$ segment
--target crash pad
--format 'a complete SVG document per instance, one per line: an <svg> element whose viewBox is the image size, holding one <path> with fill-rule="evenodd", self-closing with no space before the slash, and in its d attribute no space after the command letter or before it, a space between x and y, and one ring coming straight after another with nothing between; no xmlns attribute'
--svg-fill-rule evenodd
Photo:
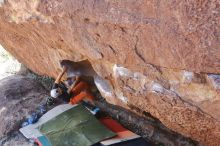
<svg viewBox="0 0 220 146"><path fill-rule="evenodd" d="M115 133L109 130L98 121L85 107L81 105L78 105L66 111L45 123L39 127L38 128L41 132L48 140L52 146L89 146L108 138L110 138L117 135Z"/></svg>
<svg viewBox="0 0 220 146"><path fill-rule="evenodd" d="M132 132L125 128L116 121L109 117L104 117L106 118L101 118L100 120L102 124L106 126L107 128L116 133L117 133L117 136L114 137L100 142L102 144L107 146L110 145L123 142L126 141L135 139L140 138L140 136Z"/></svg>
<svg viewBox="0 0 220 146"><path fill-rule="evenodd" d="M37 123L31 124L27 126L20 129L18 130L28 139L36 139L41 136L43 136L42 134L37 128L41 125L47 122L55 117L72 108L76 106L77 105L63 104L58 106L57 106L49 111L41 117Z"/></svg>
<svg viewBox="0 0 220 146"><path fill-rule="evenodd" d="M37 146L52 146L48 140L45 136L41 136L36 139L35 138L35 142L39 145Z"/></svg>
<svg viewBox="0 0 220 146"><path fill-rule="evenodd" d="M155 146L157 145L148 142L142 138L138 138L136 139L130 140L122 142L109 145L105 145L101 143L99 143L92 146Z"/></svg>

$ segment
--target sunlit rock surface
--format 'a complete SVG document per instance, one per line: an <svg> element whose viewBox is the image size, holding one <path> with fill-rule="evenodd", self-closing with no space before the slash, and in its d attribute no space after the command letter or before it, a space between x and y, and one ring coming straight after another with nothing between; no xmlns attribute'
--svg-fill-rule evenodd
<svg viewBox="0 0 220 146"><path fill-rule="evenodd" d="M13 75L17 72L19 71L20 67L21 66L19 62L14 58L0 45L0 68L1 66L0 73L0 80L11 75Z"/></svg>
<svg viewBox="0 0 220 146"><path fill-rule="evenodd" d="M117 104L132 110L131 106L138 108L142 111L148 112L152 115L157 118L169 128L194 139L205 145L219 145L220 141L220 95L219 97L220 51L219 37L220 35L220 1L197 1L168 0L164 1L132 0L127 1L123 0L112 1L108 0L63 0L45 1L35 0L31 1L27 0L8 0L6 1L0 1L0 44L17 58L21 62L36 72L54 77L60 72L60 66L59 62L62 60L80 61L85 59L89 60L97 74L95 81L97 86L104 96L110 103Z"/></svg>

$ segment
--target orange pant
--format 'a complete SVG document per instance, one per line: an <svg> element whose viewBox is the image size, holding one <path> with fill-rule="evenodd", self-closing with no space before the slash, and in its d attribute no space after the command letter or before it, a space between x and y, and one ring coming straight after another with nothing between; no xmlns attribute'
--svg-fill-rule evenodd
<svg viewBox="0 0 220 146"><path fill-rule="evenodd" d="M94 97L93 96L90 92L89 89L89 87L87 83L83 81L79 82L76 86L76 87L73 88L72 93L77 96L74 96L71 98L69 103L72 104L76 104L78 103L85 98L86 98L90 101L93 102Z"/></svg>

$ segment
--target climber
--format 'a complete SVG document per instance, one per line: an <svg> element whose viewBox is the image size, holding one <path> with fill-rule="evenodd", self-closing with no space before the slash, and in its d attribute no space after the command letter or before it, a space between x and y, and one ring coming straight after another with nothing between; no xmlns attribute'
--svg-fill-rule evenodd
<svg viewBox="0 0 220 146"><path fill-rule="evenodd" d="M66 72L67 71L67 67L65 66L63 66L63 70L58 76L56 79L54 84L52 88L50 93L52 97L56 99L57 98L61 98L63 101L68 102L71 104L76 104L82 100L82 99L87 98L91 103L93 99L93 97L89 91L89 87L87 83L83 81L80 81L80 77L78 76L73 77L73 78L68 78L68 80L67 80L65 85L61 80L63 76ZM72 80L72 79L74 78L74 83Z"/></svg>

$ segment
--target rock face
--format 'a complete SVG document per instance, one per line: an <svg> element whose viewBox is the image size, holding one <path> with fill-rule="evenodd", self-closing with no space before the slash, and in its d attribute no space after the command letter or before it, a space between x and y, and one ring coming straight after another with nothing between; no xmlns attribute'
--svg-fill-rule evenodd
<svg viewBox="0 0 220 146"><path fill-rule="evenodd" d="M17 134L17 132L21 125L23 120L32 112L38 107L40 103L44 103L46 99L48 91L40 84L33 80L29 78L18 75L14 75L6 78L0 81L0 91L1 89L0 96L0 122L1 120L0 129L0 145L4 146L11 145L16 145L20 146L29 145L22 137L21 135Z"/></svg>
<svg viewBox="0 0 220 146"><path fill-rule="evenodd" d="M196 1L168 0L164 1L136 0L131 0L127 1L123 0L112 1L108 0L58 0L50 1L46 0L42 1L38 0L33 1L23 0L0 1L0 43L20 61L34 71L43 74L55 77L60 70L59 63L62 60L68 60L76 62L87 59L92 65L98 76L95 81L98 88L110 103L117 104L132 110L135 107L144 112L148 112L152 115L157 118L169 128L194 139L205 145L219 145L220 141L220 84L219 80L220 76L220 4L219 0L207 1L209 0Z"/></svg>

